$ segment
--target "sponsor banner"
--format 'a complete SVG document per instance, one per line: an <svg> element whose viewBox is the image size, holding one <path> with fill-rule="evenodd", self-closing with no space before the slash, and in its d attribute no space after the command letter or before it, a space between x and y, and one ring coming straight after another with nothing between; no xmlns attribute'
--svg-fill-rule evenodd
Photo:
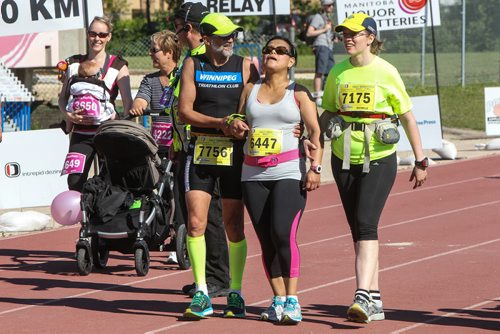
<svg viewBox="0 0 500 334"><path fill-rule="evenodd" d="M412 111L416 119L421 136L423 149L427 149L442 148L442 135L440 115L438 99L437 95L428 96L412 97L413 108ZM401 138L397 146L398 151L411 151L411 146L407 138L403 127L400 125L398 129L401 135Z"/></svg>
<svg viewBox="0 0 500 334"><path fill-rule="evenodd" d="M276 15L290 15L290 0L217 0L201 0L199 1L183 1L186 2L199 2L205 5L210 12L219 12L228 16L269 15L273 15L273 2L275 2Z"/></svg>
<svg viewBox="0 0 500 334"><path fill-rule="evenodd" d="M69 138L59 129L50 129L21 132L11 132L3 133L3 140L0 144L0 165L2 169L0 175L0 209L6 209L45 206L49 206L56 195L67 190L67 176L60 177L69 145Z"/></svg>
<svg viewBox="0 0 500 334"><path fill-rule="evenodd" d="M0 0L0 36L10 36L40 32L79 29L84 27L84 16L83 3L87 3L89 21L95 16L102 16L103 12L102 4L102 0Z"/></svg>
<svg viewBox="0 0 500 334"><path fill-rule="evenodd" d="M353 13L362 12L374 18L377 23L377 28L379 31L415 28L420 28L426 26L431 26L431 20L429 3L432 7L433 19L434 26L440 26L440 9L438 0L431 1L427 0L336 0L337 13L340 24L347 17Z"/></svg>
<svg viewBox="0 0 500 334"><path fill-rule="evenodd" d="M10 68L19 68L36 67L53 66L59 59L59 36L58 32L54 31L52 32L34 33L21 35L9 36L4 36L0 37L0 61L6 66ZM50 61L50 65L46 63ZM48 50L51 53L47 54Z"/></svg>
<svg viewBox="0 0 500 334"><path fill-rule="evenodd" d="M484 89L485 101L485 112L486 132L487 136L500 135L500 87L490 87Z"/></svg>

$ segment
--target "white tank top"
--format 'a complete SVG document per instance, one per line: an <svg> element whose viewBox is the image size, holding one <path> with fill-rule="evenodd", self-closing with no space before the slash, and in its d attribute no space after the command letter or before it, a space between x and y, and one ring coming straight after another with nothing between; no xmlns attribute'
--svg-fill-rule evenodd
<svg viewBox="0 0 500 334"><path fill-rule="evenodd" d="M257 131L263 131L275 133L274 137L281 137L280 143L281 149L279 153L295 150L299 148L299 138L295 137L293 133L294 128L301 120L300 112L295 99L295 82L290 81L285 94L281 101L274 104L262 104L257 99L258 92L261 86L261 82L259 80L254 86L248 98L246 105L246 119L251 130L244 146L244 152L247 156L252 150L251 141L251 133ZM259 181L288 179L303 180L306 172L305 158L299 158L281 163L276 166L267 168L251 166L243 164L242 173L242 181Z"/></svg>

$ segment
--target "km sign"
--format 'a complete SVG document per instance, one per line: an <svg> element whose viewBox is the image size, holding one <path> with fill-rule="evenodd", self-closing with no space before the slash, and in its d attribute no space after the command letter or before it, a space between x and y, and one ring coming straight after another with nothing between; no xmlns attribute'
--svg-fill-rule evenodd
<svg viewBox="0 0 500 334"><path fill-rule="evenodd" d="M0 0L0 36L7 36L38 32L64 30L76 29L84 27L84 3L87 2L88 16L90 19L97 15L102 15L102 0Z"/></svg>

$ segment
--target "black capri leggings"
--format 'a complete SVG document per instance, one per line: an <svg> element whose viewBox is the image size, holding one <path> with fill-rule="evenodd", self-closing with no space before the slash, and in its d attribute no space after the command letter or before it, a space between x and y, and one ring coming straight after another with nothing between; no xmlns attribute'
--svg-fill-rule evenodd
<svg viewBox="0 0 500 334"><path fill-rule="evenodd" d="M365 240L378 240L378 225L381 214L393 185L395 180L397 169L396 152L389 156L376 160L370 161L370 173L362 173L363 165L351 165L350 170L342 170L342 160L332 154L331 164L333 173L340 195L346 216L351 230L351 234L354 242Z"/></svg>
<svg viewBox="0 0 500 334"><path fill-rule="evenodd" d="M302 182L298 180L286 179L275 181L250 181L242 183L243 199L248 211L261 246L263 262L265 267L267 278L281 277L292 278L298 277L300 273L300 256L296 239L299 222L306 204L306 191L302 189Z"/></svg>

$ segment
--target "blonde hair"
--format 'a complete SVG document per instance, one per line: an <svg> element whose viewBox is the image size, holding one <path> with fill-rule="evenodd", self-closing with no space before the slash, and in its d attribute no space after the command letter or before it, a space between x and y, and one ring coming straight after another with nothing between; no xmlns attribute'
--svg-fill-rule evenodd
<svg viewBox="0 0 500 334"><path fill-rule="evenodd" d="M177 36L174 32L167 30L163 30L152 35L151 40L159 46L161 50L165 53L169 51L172 52L173 61L178 62L180 58L182 50L182 47L178 40Z"/></svg>
<svg viewBox="0 0 500 334"><path fill-rule="evenodd" d="M96 75L100 70L100 66L96 63L92 61L88 60L87 60L80 63L78 69L78 76L83 77L88 77Z"/></svg>
<svg viewBox="0 0 500 334"><path fill-rule="evenodd" d="M378 36L374 36L374 39L370 46L370 52L375 55L377 55L382 51L384 50L383 47L384 42L381 40L376 37Z"/></svg>
<svg viewBox="0 0 500 334"><path fill-rule="evenodd" d="M95 16L91 22L89 26L90 27L94 22L98 22L102 23L106 25L108 29L108 32L111 33L113 32L113 25L111 21L108 17L104 16Z"/></svg>

